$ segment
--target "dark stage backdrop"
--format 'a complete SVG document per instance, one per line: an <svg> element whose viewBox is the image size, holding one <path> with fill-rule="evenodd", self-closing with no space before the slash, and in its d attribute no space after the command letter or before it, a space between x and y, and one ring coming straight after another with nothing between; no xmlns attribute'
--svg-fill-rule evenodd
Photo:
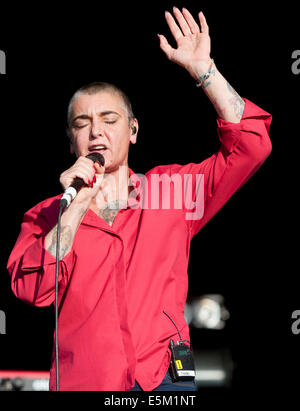
<svg viewBox="0 0 300 411"><path fill-rule="evenodd" d="M212 55L219 70L240 95L249 99L273 115L270 137L273 144L272 154L249 182L239 190L222 209L192 241L189 270L189 297L210 293L222 293L231 316L223 332L212 334L198 333L194 338L194 345L205 339L207 346L218 344L219 337L230 348L236 367L233 382L225 395L229 402L238 394L244 393L258 403L273 401L284 394L287 402L294 402L300 362L297 349L300 337L292 332L292 312L300 310L298 268L298 192L299 109L300 73L292 53L300 48L296 8L277 4L272 6L252 2L235 4L180 0L175 4L163 0L155 3L114 2L109 5L101 3L70 3L63 13L61 7L52 4L18 6L1 12L0 45L6 56L6 75L0 75L2 200L0 308L6 315L6 335L0 335L0 369L49 370L54 322L52 307L40 308L31 307L18 300L11 292L6 262L18 235L23 214L38 202L60 193L59 174L74 162L65 132L67 103L72 94L78 87L95 80L111 81L124 89L132 100L134 112L140 124L137 144L130 149L129 165L136 172L142 173L159 164L201 162L220 147L216 131L215 111L204 93L195 87L194 81L184 69L168 61L160 48L156 33L163 33L172 41L164 17L164 10L171 10L173 5L189 8L194 15L202 9L209 24L212 43Z"/></svg>

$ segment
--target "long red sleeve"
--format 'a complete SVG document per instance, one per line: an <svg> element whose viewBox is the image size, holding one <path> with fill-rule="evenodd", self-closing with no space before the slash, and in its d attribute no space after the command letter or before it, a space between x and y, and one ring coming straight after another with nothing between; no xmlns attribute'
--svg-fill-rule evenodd
<svg viewBox="0 0 300 411"><path fill-rule="evenodd" d="M57 222L59 202L58 199L45 208L45 200L28 211L24 216L21 227L21 231L8 261L8 269L11 274L11 286L15 295L26 302L38 306L47 306L54 302L55 276L56 260L45 248L44 243L45 237ZM59 278L59 282L64 281L66 284L68 273L72 272L72 267L75 261L75 255L73 250L60 261Z"/></svg>
<svg viewBox="0 0 300 411"><path fill-rule="evenodd" d="M204 178L204 213L202 219L186 220L191 232L194 236L219 210L228 200L260 167L270 154L272 149L272 145L269 136L269 130L272 119L271 115L248 100L244 98L245 104L243 115L240 123L229 123L219 118L217 119L218 133L221 144L219 151L209 158L198 164L188 164L180 169L180 173L203 174Z"/></svg>

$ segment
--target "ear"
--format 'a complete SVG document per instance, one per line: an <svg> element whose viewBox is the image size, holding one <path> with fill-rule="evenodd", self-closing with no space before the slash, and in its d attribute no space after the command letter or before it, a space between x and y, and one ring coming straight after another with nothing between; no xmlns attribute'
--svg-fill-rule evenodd
<svg viewBox="0 0 300 411"><path fill-rule="evenodd" d="M132 120L131 125L131 132L130 141L132 144L136 144L137 136L138 131L139 127L137 119L136 118Z"/></svg>

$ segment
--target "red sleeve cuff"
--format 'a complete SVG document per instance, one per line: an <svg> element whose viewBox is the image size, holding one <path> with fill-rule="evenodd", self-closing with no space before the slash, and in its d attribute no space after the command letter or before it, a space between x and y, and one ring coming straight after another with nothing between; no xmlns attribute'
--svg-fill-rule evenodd
<svg viewBox="0 0 300 411"><path fill-rule="evenodd" d="M231 153L239 142L241 135L241 131L243 130L243 126L244 120L252 118L265 120L267 131L269 131L269 129L272 117L271 115L247 99L243 98L245 105L242 118L239 123L232 123L225 120L217 116L218 135L221 142L225 147L228 152Z"/></svg>
<svg viewBox="0 0 300 411"><path fill-rule="evenodd" d="M56 264L56 258L54 257L46 250L44 245L45 237L40 237L28 248L24 254L22 262L22 270L27 271L34 271L38 269L44 268L45 266L50 265ZM64 265L67 272L70 273L75 262L75 254L72 249L61 261Z"/></svg>

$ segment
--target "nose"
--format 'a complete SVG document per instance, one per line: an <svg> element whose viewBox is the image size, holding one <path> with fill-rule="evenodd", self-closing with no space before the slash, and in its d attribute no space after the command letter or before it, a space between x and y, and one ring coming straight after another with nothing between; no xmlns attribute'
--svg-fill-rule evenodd
<svg viewBox="0 0 300 411"><path fill-rule="evenodd" d="M93 121L90 134L90 139L92 140L104 135L104 131L103 126L100 121L96 121L98 120L94 121Z"/></svg>

